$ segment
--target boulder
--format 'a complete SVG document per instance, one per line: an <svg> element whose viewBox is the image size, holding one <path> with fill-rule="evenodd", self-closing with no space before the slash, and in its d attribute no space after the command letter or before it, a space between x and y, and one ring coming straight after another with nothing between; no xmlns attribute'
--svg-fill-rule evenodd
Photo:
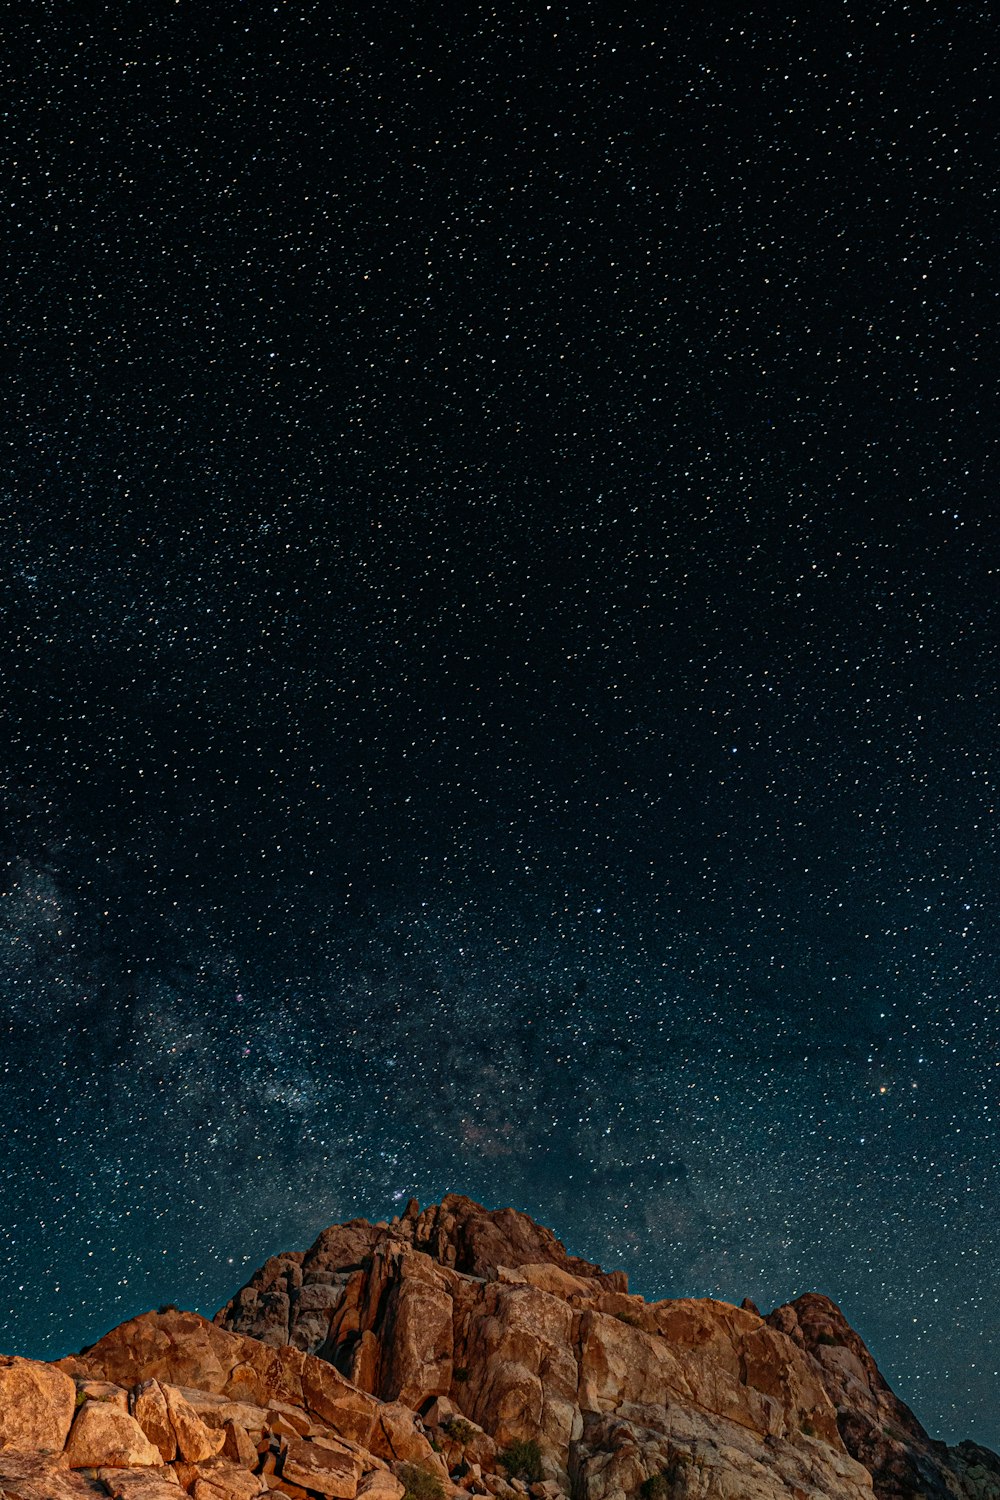
<svg viewBox="0 0 1000 1500"><path fill-rule="evenodd" d="M177 1441L163 1389L155 1379L140 1383L133 1389L131 1405L132 1414L149 1440L158 1450L164 1463L170 1463L177 1455Z"/></svg>
<svg viewBox="0 0 1000 1500"><path fill-rule="evenodd" d="M208 1427L176 1387L169 1385L162 1388L170 1424L174 1434L178 1454L185 1462L196 1463L209 1459L220 1453L225 1441L225 1433Z"/></svg>
<svg viewBox="0 0 1000 1500"><path fill-rule="evenodd" d="M104 1379L128 1387L156 1378L163 1387L193 1388L209 1394L227 1396L236 1402L265 1407L274 1399L305 1406L336 1431L363 1444L374 1423L378 1402L345 1379L330 1363L292 1348L272 1348L257 1340L231 1333L198 1315L171 1310L164 1313L147 1313L120 1325L82 1355L61 1363L79 1377Z"/></svg>
<svg viewBox="0 0 1000 1500"><path fill-rule="evenodd" d="M371 1452L387 1462L403 1461L421 1463L433 1458L433 1450L429 1439L417 1424L417 1419L411 1410L399 1402L389 1402L380 1407L377 1421L367 1444Z"/></svg>
<svg viewBox="0 0 1000 1500"><path fill-rule="evenodd" d="M158 1449L150 1442L134 1417L116 1405L98 1401L86 1401L76 1416L66 1444L65 1459L70 1468L125 1468L162 1465L163 1459Z"/></svg>
<svg viewBox="0 0 1000 1500"><path fill-rule="evenodd" d="M125 1469L103 1468L98 1471L98 1476L108 1493L116 1500L183 1500L184 1493L176 1474L170 1468L139 1468Z"/></svg>
<svg viewBox="0 0 1000 1500"><path fill-rule="evenodd" d="M81 1475L66 1469L62 1460L38 1452L26 1453L0 1449L0 1494L8 1500L99 1500L106 1500L107 1490L99 1480L87 1475ZM176 1493L170 1500L178 1500Z"/></svg>
<svg viewBox="0 0 1000 1500"><path fill-rule="evenodd" d="M405 1485L389 1471L380 1469L367 1472L362 1477L357 1488L357 1500L401 1500L405 1492Z"/></svg>
<svg viewBox="0 0 1000 1500"><path fill-rule="evenodd" d="M289 1443L281 1471L282 1477L301 1487L325 1496L335 1497L339 1500L355 1500L362 1471L361 1459L356 1453L347 1448L324 1439L297 1439Z"/></svg>
<svg viewBox="0 0 1000 1500"><path fill-rule="evenodd" d="M224 1428L224 1442L221 1455L247 1468L255 1468L257 1457L256 1448L247 1431L239 1423L228 1421Z"/></svg>
<svg viewBox="0 0 1000 1500"><path fill-rule="evenodd" d="M15 1356L0 1356L0 1447L21 1453L56 1454L63 1450L73 1419L76 1401L76 1386L70 1377L53 1366Z"/></svg>
<svg viewBox="0 0 1000 1500"><path fill-rule="evenodd" d="M85 1399L105 1402L118 1407L125 1411L129 1411L129 1392L120 1386L102 1380L79 1380L77 1384L76 1402L78 1406Z"/></svg>
<svg viewBox="0 0 1000 1500"><path fill-rule="evenodd" d="M183 1463L179 1466L182 1482L193 1500L252 1500L265 1491L266 1485L263 1477L220 1457L215 1457L204 1462L192 1465Z"/></svg>

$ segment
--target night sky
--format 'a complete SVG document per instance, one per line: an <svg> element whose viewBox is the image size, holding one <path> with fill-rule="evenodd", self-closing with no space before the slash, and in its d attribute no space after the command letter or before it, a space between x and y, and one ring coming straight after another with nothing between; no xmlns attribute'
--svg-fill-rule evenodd
<svg viewBox="0 0 1000 1500"><path fill-rule="evenodd" d="M1000 1445L998 1322L998 766L997 281L996 12L979 3L554 5L53 4L11 21L3 54L2 751L0 1349L54 1358L161 1300L213 1312L263 1258L353 1214L376 1218L451 1190L525 1209L648 1295L752 1296L764 1309L812 1288L834 1297L932 1432Z"/></svg>

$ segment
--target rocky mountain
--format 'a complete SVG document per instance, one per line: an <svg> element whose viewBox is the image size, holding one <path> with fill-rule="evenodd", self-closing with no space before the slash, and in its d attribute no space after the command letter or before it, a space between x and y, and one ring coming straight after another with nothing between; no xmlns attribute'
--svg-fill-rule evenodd
<svg viewBox="0 0 1000 1500"><path fill-rule="evenodd" d="M695 1298L648 1303L628 1293L626 1277L569 1255L551 1232L511 1209L490 1212L465 1197L452 1196L422 1212L414 1202L391 1224L360 1220L326 1229L310 1249L271 1258L211 1321L170 1308L125 1322L81 1354L48 1364L12 1357L0 1358L0 1496L8 1500L66 1500L107 1495L120 1500L246 1500L273 1493L297 1500L470 1500L477 1495L509 1500L834 1500L1000 1500L1000 1457L969 1443L954 1449L933 1441L887 1385L862 1341L830 1300L811 1293L762 1317L755 1308Z"/></svg>

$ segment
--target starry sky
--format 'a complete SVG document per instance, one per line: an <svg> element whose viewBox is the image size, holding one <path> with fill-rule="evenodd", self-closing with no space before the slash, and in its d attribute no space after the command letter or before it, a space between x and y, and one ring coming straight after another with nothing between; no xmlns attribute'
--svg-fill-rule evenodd
<svg viewBox="0 0 1000 1500"><path fill-rule="evenodd" d="M23 7L0 58L4 120L0 910L0 1348L53 1358L161 1300L213 1312L269 1252L306 1245L325 1224L453 1191L525 1209L648 1295L752 1296L764 1309L811 1288L834 1296L932 1433L997 1445L998 1200L997 743L997 159L990 71L997 16L984 3L560 5L332 5L147 3Z"/></svg>

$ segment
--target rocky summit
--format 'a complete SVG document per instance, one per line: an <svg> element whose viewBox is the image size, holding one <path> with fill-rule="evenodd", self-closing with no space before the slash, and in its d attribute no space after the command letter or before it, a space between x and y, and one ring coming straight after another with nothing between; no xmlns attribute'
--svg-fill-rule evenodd
<svg viewBox="0 0 1000 1500"><path fill-rule="evenodd" d="M12 1356L0 1357L0 1496L7 1500L183 1500L246 1500L269 1493L304 1500L466 1500L474 1496L540 1500L822 1500L918 1500L1000 1500L1000 1457L967 1442L954 1449L933 1441L885 1382L864 1344L829 1299L811 1293L762 1317L756 1308L700 1299L645 1300L629 1293L625 1276L569 1255L553 1233L512 1209L491 1212L462 1196L420 1211L415 1201L392 1223L359 1220L325 1229L311 1248L272 1257L212 1320L170 1308L131 1319L79 1354L48 1364Z"/></svg>

